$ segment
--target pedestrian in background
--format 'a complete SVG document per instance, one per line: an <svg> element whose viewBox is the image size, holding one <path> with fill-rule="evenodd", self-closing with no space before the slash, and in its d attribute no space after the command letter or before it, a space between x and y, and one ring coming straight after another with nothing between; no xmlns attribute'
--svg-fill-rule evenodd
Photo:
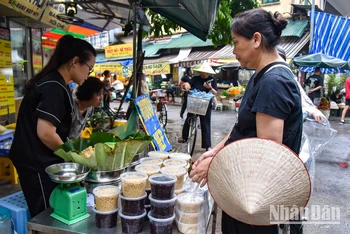
<svg viewBox="0 0 350 234"><path fill-rule="evenodd" d="M346 79L345 86L345 106L342 112L342 114L341 119L339 124L341 125L345 123L345 117L349 108L350 102L350 76Z"/></svg>
<svg viewBox="0 0 350 234"><path fill-rule="evenodd" d="M191 67L187 67L184 75L181 79L179 86L180 90L183 94L183 101L180 113L180 117L183 118L183 115L187 107L187 97L188 93L183 91L184 87L183 88L184 83L189 83L192 77L193 73L193 71Z"/></svg>
<svg viewBox="0 0 350 234"><path fill-rule="evenodd" d="M324 85L323 81L323 77L321 75L320 68L318 67L316 67L313 75L309 76L306 80L304 84L307 86L307 91L308 95L314 104L314 105L318 106L320 103L321 98L322 94L323 85Z"/></svg>
<svg viewBox="0 0 350 234"><path fill-rule="evenodd" d="M272 13L259 8L240 13L236 16L231 26L234 48L233 52L243 68L254 68L256 71L249 81L239 109L238 118L231 132L218 144L213 148L203 154L194 164L190 176L193 181L206 183L207 175L210 163L212 159L223 147L232 142L237 140L257 137L272 140L285 145L297 154L299 154L301 143L303 118L302 111L301 95L296 81L288 65L279 55L276 49L281 37L282 31L286 28L288 21L278 12ZM265 226L259 226L247 224L228 216L223 210L222 215L222 234L279 234L279 229L277 225Z"/></svg>
<svg viewBox="0 0 350 234"><path fill-rule="evenodd" d="M80 86L78 86L76 93L76 98L74 101L74 105L72 119L72 125L69 136L70 139L75 139L80 138L82 131L85 127L87 120L93 113L95 108L97 108L101 106L103 98L104 84L101 80L95 77L90 77Z"/></svg>
<svg viewBox="0 0 350 234"><path fill-rule="evenodd" d="M103 73L104 92L103 103L103 105L105 109L109 109L110 108L111 94L111 84L110 79L111 75L109 70L105 70Z"/></svg>
<svg viewBox="0 0 350 234"><path fill-rule="evenodd" d="M65 35L59 40L52 56L46 66L28 82L25 89L25 93L19 110L15 134L10 153L10 158L13 162L18 172L20 182L31 216L34 217L46 209L50 207L49 200L51 193L57 184L52 182L45 170L47 167L57 163L63 163L63 159L54 154L54 151L67 140L70 132L72 122L73 100L69 89L67 85L72 81L81 86L91 73L95 63L96 53L95 49L85 40L77 39L69 35Z"/></svg>

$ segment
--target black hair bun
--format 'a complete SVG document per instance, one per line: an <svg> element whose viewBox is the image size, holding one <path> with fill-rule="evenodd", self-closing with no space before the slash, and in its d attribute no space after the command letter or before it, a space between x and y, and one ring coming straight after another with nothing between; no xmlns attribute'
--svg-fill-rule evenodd
<svg viewBox="0 0 350 234"><path fill-rule="evenodd" d="M288 22L280 13L276 11L273 15L270 11L270 13L272 21L275 27L275 32L277 36L279 36L281 35L283 30L287 27L288 23Z"/></svg>

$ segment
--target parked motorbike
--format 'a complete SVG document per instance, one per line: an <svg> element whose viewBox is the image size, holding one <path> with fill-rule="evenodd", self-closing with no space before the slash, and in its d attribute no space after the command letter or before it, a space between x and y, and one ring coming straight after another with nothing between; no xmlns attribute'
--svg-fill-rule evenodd
<svg viewBox="0 0 350 234"><path fill-rule="evenodd" d="M124 87L123 83L117 80L118 81L113 82L111 86L110 91L112 92L111 96L112 94L112 99L115 100L116 100L120 101L124 95Z"/></svg>

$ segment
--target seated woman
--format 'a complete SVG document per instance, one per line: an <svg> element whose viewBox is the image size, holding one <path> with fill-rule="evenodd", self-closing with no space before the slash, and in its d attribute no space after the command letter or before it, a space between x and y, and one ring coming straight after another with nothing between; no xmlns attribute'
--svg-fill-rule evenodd
<svg viewBox="0 0 350 234"><path fill-rule="evenodd" d="M94 111L94 107L100 107L103 100L103 95L104 83L97 78L93 77L89 77L82 85L77 88L76 95L76 99L74 100L74 104L71 130L69 136L70 139L75 139L80 138L82 130L84 129L87 119L92 115Z"/></svg>

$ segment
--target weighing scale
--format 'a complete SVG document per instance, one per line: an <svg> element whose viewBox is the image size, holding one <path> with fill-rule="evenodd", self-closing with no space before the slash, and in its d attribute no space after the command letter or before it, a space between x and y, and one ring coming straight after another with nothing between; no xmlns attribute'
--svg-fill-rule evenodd
<svg viewBox="0 0 350 234"><path fill-rule="evenodd" d="M76 223L89 217L90 216L87 212L87 194L86 189L79 184L80 181L84 180L87 175L90 171L89 167L80 164L74 163L61 163L52 165L46 168L45 172L46 171L53 182L59 183L59 185L55 188L51 194L50 199L50 205L54 211L50 216L66 224L70 225Z"/></svg>

